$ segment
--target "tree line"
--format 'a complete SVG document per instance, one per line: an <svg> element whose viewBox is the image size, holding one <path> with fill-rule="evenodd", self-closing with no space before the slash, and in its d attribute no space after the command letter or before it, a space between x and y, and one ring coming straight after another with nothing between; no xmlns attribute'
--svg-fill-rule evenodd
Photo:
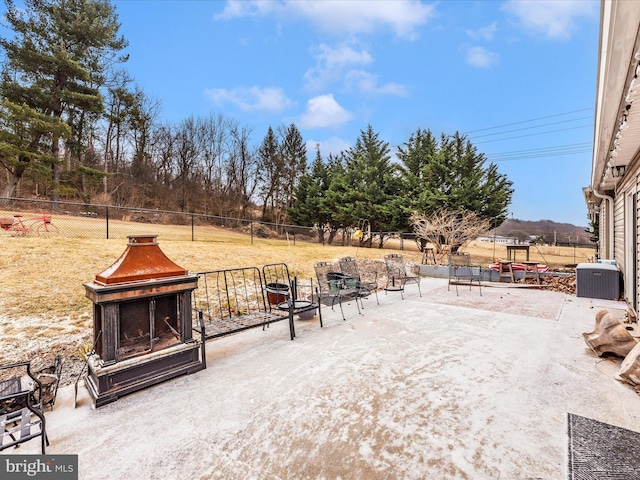
<svg viewBox="0 0 640 480"><path fill-rule="evenodd" d="M259 143L255 142L253 129L217 112L204 117L191 116L175 124L160 120L161 102L147 95L125 70L127 41L120 33L116 11L108 0L25 0L23 8L17 8L12 0L6 0L5 19L11 34L0 38L3 59L0 86L0 163L6 172L0 182L2 197L48 197L54 202L62 198L111 205L173 210L319 227L320 232L328 231L330 237L365 220L374 231L401 231L409 229L411 212L473 211L496 227L505 220L512 195L512 183L491 164L485 166L485 157L461 134L437 137L428 130L419 129L394 153L370 125L361 131L352 148L325 158L317 147L312 165L308 165L305 141L295 124L270 127Z"/></svg>

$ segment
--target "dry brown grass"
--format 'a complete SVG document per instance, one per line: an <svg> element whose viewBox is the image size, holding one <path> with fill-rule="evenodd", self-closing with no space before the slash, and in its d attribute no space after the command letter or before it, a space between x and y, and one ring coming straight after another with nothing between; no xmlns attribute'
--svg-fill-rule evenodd
<svg viewBox="0 0 640 480"><path fill-rule="evenodd" d="M115 262L126 248L127 239L65 238L14 237L0 230L0 363L32 358L39 353L49 358L62 351L70 356L91 339L92 303L86 298L84 285ZM248 235L223 229L199 227L198 235L203 241L190 242L174 240L177 231L188 227L141 225L128 226L128 234L157 234L160 247L169 258L189 272L286 262L292 274L302 279L313 278L313 263L322 260L335 261L341 257L348 256L381 261L388 250L322 245L317 243L300 241L255 238L252 245ZM550 248L546 249L531 247L532 258L555 267L587 261L593 256L593 250L578 248L575 259L573 249ZM506 258L506 247L475 242L467 250L478 261L488 265L495 258ZM408 263L420 263L421 255L412 241L405 241L403 255ZM390 240L384 248L399 248L399 240ZM369 269L380 265L369 263Z"/></svg>
<svg viewBox="0 0 640 480"><path fill-rule="evenodd" d="M80 349L83 344L90 341L92 324L92 302L86 298L83 284L92 281L96 275L112 265L126 249L127 239L107 239L15 237L3 232L0 237L0 341L0 363L33 357L33 350L46 351L46 356L55 355L54 349L64 350L68 355ZM252 245L249 236L220 229L208 229L208 235L200 234L206 241L190 242L170 240L175 227L145 226L144 230L131 233L157 233L160 247L171 260L191 272L286 262L292 274L304 279L313 277L313 264L320 260L334 261L344 256L382 260L384 252L374 249L320 245L316 243L270 239L256 239ZM407 261L414 262L420 261L420 253L406 252Z"/></svg>

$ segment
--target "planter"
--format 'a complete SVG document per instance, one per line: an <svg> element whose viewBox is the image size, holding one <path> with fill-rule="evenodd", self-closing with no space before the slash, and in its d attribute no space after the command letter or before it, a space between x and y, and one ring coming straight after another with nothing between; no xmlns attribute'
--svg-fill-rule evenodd
<svg viewBox="0 0 640 480"><path fill-rule="evenodd" d="M327 279L329 283L331 292L336 292L343 288L344 283L345 279L345 275L339 272L328 272L327 275Z"/></svg>
<svg viewBox="0 0 640 480"><path fill-rule="evenodd" d="M267 283L266 286L268 301L270 305L277 305L281 303L286 302L289 291L289 285L282 283Z"/></svg>
<svg viewBox="0 0 640 480"><path fill-rule="evenodd" d="M314 310L309 310L298 313L298 316L300 320L308 320L312 319L316 315L317 309L312 309Z"/></svg>

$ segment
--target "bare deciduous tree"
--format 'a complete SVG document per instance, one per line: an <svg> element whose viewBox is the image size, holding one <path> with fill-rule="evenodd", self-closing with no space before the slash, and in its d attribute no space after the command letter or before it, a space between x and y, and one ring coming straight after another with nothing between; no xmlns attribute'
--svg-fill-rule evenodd
<svg viewBox="0 0 640 480"><path fill-rule="evenodd" d="M454 252L479 237L484 235L491 230L490 220L482 219L477 213L469 211L454 211L442 209L430 215L415 212L411 215L410 220L422 251L427 243L433 244L437 254L441 254L446 245Z"/></svg>

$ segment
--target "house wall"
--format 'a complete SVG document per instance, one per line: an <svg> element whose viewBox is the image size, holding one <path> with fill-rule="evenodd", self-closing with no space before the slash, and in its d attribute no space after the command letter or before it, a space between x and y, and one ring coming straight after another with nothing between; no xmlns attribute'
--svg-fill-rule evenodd
<svg viewBox="0 0 640 480"><path fill-rule="evenodd" d="M636 291L640 293L640 232L637 227L634 233L635 237L636 253L635 270L635 274L633 278L634 283L635 281ZM634 214L636 218L636 226L640 225L640 210L638 206L640 202L637 202L635 206L635 210ZM637 312L640 310L639 298L636 298L634 302L629 301L632 306L634 311ZM631 274L626 281L631 281L632 279ZM636 176L636 186L638 183L638 176ZM640 198L637 194L636 198ZM637 297L640 297L637 293L636 294Z"/></svg>
<svg viewBox="0 0 640 480"><path fill-rule="evenodd" d="M636 225L640 225L640 214L639 201L633 202L632 194L640 192L640 168L637 162L632 162L631 167L616 190L614 198L614 247L616 263L621 271L626 282L635 282L636 288L640 292L640 232L637 227L634 231L634 216ZM639 307L637 299L629 298L634 291L626 284L624 290L626 302L638 313ZM632 264L633 254L632 245L635 236L635 265ZM640 195L636 195L637 199Z"/></svg>
<svg viewBox="0 0 640 480"><path fill-rule="evenodd" d="M624 292L627 303L637 314L640 309L640 221L640 94L634 86L640 79L639 62L640 42L640 9L637 1L602 0L596 95L596 104L591 189L595 197L601 199L599 213L600 245L601 258L614 259L624 278ZM626 166L624 178L613 177L612 166Z"/></svg>
<svg viewBox="0 0 640 480"><path fill-rule="evenodd" d="M624 195L618 192L614 198L614 223L613 221L614 229L614 257L619 267L624 274L624 257L625 259L624 250Z"/></svg>

